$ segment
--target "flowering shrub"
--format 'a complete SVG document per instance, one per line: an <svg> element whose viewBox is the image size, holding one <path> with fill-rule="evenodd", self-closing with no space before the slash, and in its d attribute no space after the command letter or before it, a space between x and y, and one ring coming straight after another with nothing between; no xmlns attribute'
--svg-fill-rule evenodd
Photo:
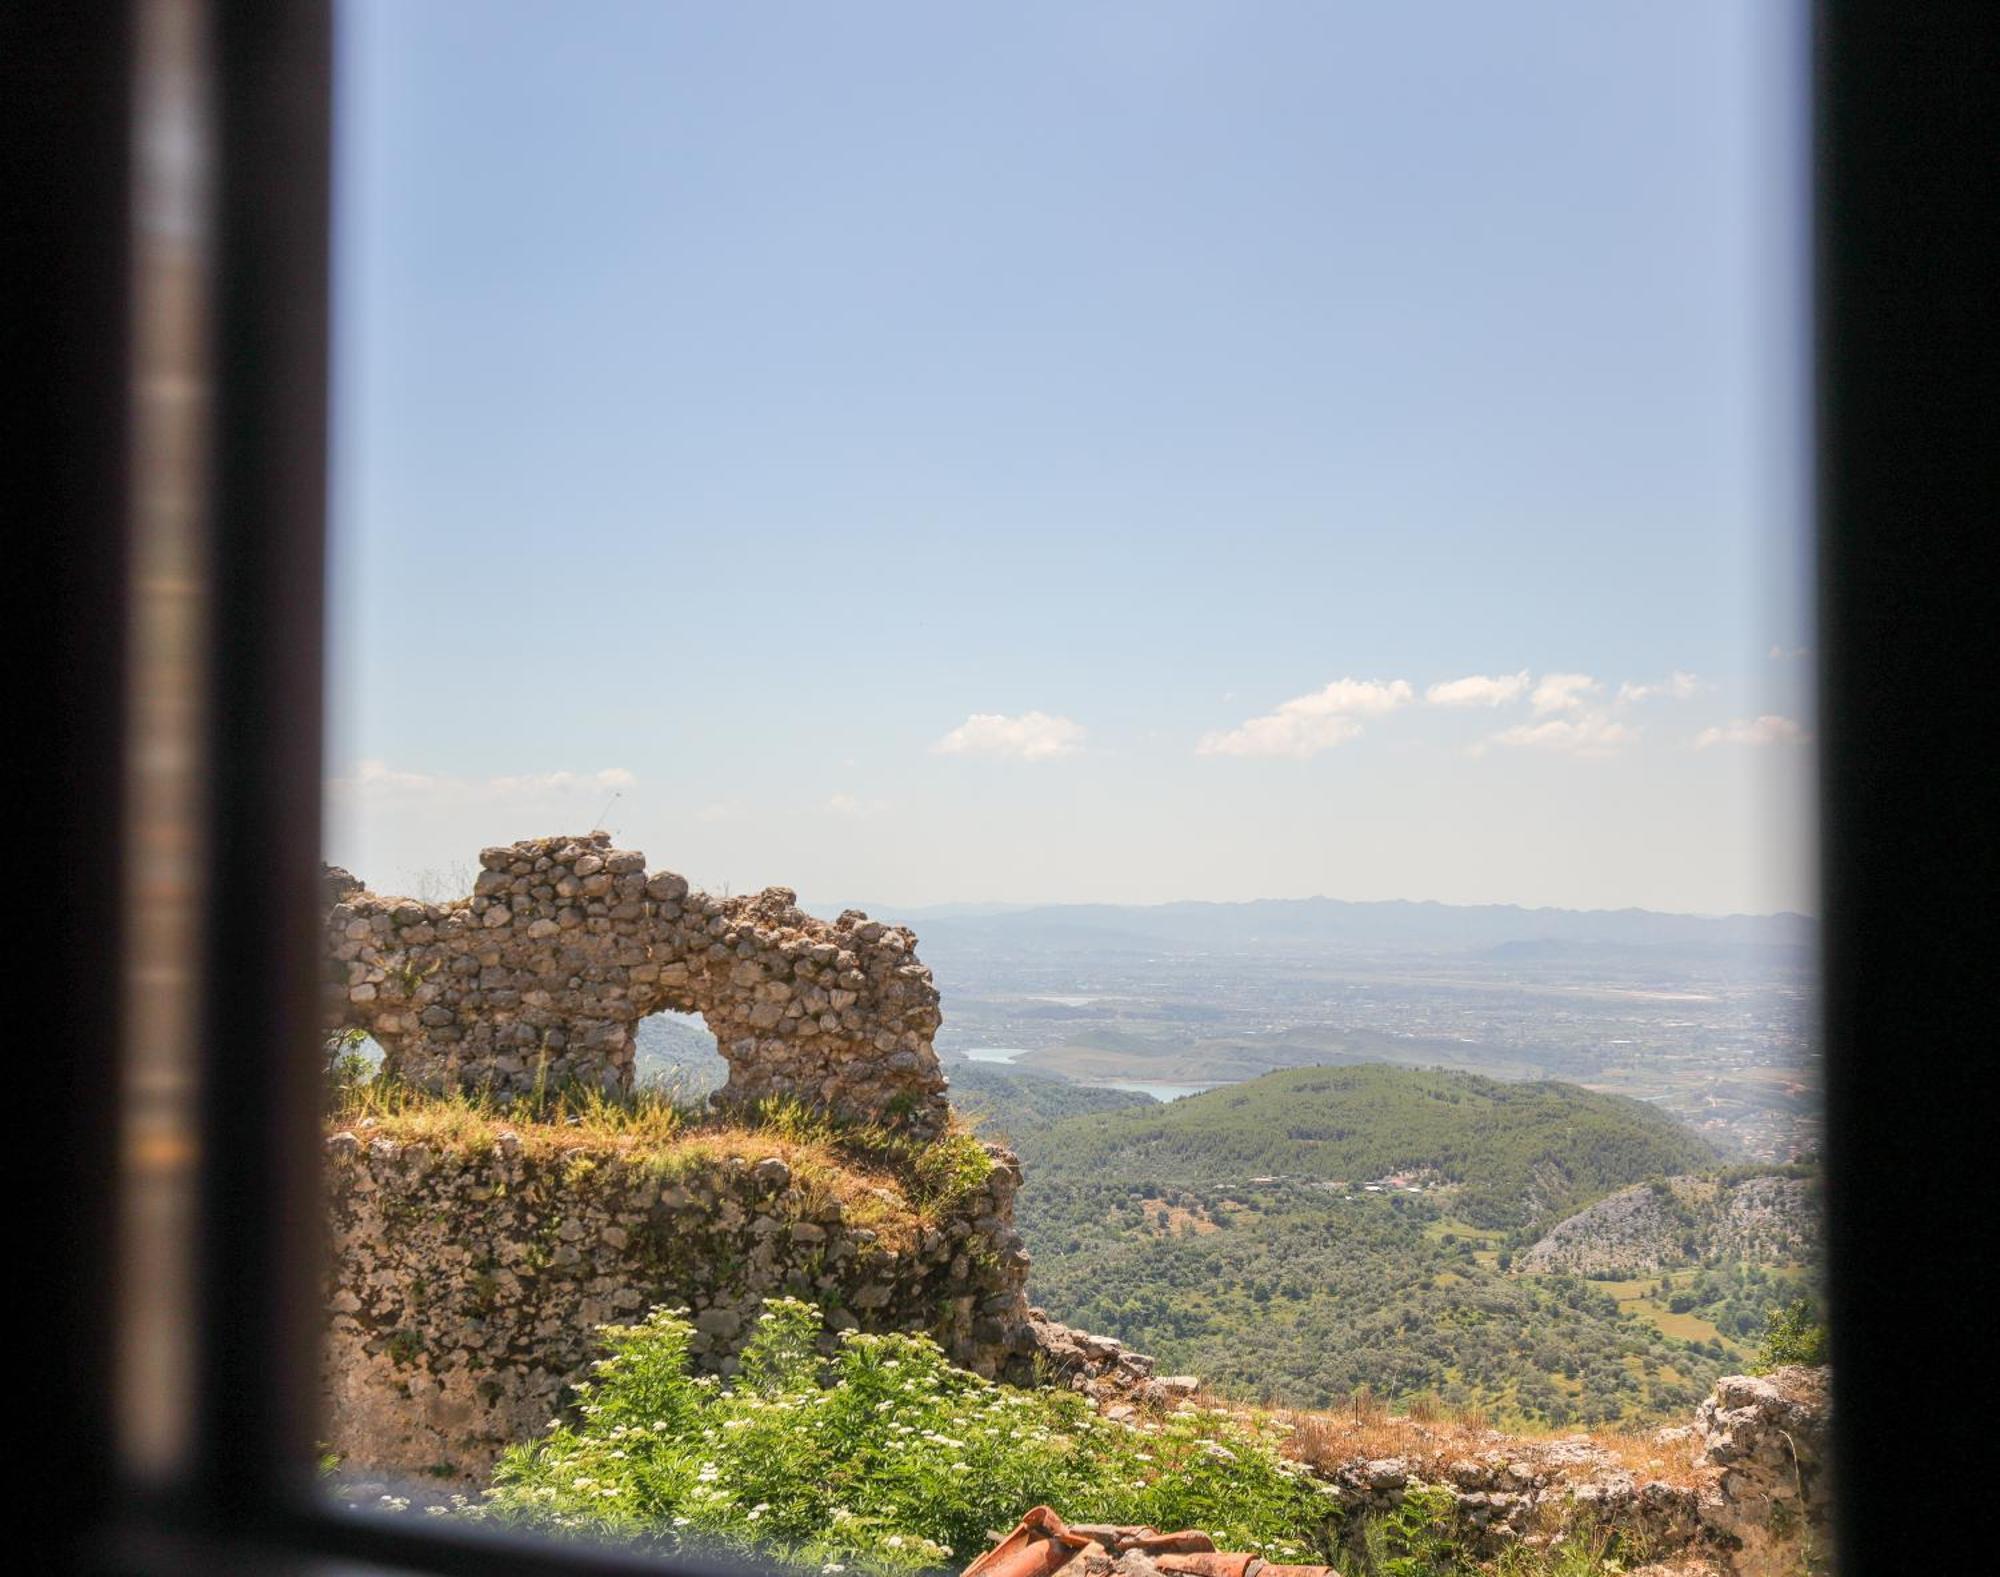
<svg viewBox="0 0 2000 1577"><path fill-rule="evenodd" d="M819 1353L820 1315L812 1306L790 1299L768 1302L733 1383L689 1374L691 1328L682 1311L654 1310L641 1325L604 1328L610 1352L579 1391L580 1422L506 1453L479 1516L540 1527L639 1538L665 1549L727 1548L822 1572L900 1572L964 1566L1033 1504L1048 1503L1070 1520L1203 1528L1224 1549L1251 1549L1281 1563L1330 1559L1338 1520L1329 1492L1275 1450L1275 1437L1220 1412L1187 1409L1156 1421L1111 1422L1075 1392L1002 1387L950 1366L938 1346L924 1336L844 1334L831 1360Z"/></svg>

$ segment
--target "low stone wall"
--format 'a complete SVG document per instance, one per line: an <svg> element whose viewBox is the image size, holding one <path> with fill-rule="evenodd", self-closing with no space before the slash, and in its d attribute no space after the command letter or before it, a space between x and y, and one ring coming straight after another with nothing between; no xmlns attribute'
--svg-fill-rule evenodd
<svg viewBox="0 0 2000 1577"><path fill-rule="evenodd" d="M925 1331L937 1337L956 1363L984 1374L1027 1377L1036 1351L1023 1292L1028 1260L1011 1223L1019 1167L1003 1149L984 1185L942 1219L915 1225L901 1199L880 1201L898 1229L881 1233L855 1219L870 1213L831 1198L823 1180L795 1175L778 1145L696 1162L602 1143L530 1152L512 1133L477 1151L371 1138L364 1129L327 1140L327 1184L332 1243L323 1379L326 1441L352 1472L467 1482L483 1478L504 1446L539 1436L596 1355L595 1327L632 1320L658 1304L693 1310L699 1363L728 1373L764 1297L791 1294L822 1304L835 1328Z"/></svg>
<svg viewBox="0 0 2000 1577"><path fill-rule="evenodd" d="M1830 1370L1788 1366L1765 1376L1725 1377L1699 1408L1691 1432L1696 1462L1707 1470L1699 1507L1702 1523L1726 1551L1730 1570L1742 1577L1788 1577L1833 1569L1833 1489L1830 1472Z"/></svg>
<svg viewBox="0 0 2000 1577"><path fill-rule="evenodd" d="M1444 1497L1454 1538L1481 1558L1495 1558L1511 1546L1600 1533L1618 1536L1627 1549L1661 1565L1642 1569L1680 1577L1823 1577L1832 1570L1832 1509L1828 1470L1831 1415L1827 1369L1790 1367L1765 1376L1727 1376L1698 1408L1693 1422L1654 1433L1655 1472L1639 1471L1587 1434L1521 1438L1487 1430L1479 1441L1431 1438L1442 1433L1407 1423L1407 1446L1393 1455L1312 1462L1358 1529L1366 1517L1391 1511L1415 1492ZM1676 1457L1685 1470L1668 1471Z"/></svg>

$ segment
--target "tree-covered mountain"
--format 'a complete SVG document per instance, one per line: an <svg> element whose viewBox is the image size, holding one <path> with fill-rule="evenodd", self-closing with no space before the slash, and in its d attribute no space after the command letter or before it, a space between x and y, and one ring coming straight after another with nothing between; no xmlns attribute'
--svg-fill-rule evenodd
<svg viewBox="0 0 2000 1577"><path fill-rule="evenodd" d="M952 1106L973 1123L980 1136L1018 1145L1021 1135L1032 1136L1060 1121L1075 1116L1150 1108L1157 1105L1150 1095L1076 1083L1061 1076L1003 1064L956 1060L947 1065Z"/></svg>
<svg viewBox="0 0 2000 1577"><path fill-rule="evenodd" d="M1070 1105L1130 1097L1054 1083L1014 1068L954 1069L956 1099L983 1106L1021 1152L1025 1174L1018 1219L1034 1258L1029 1291L1057 1317L1122 1339L1238 1398L1330 1407L1362 1388L1396 1401L1428 1393L1501 1420L1545 1425L1649 1423L1681 1415L1720 1374L1752 1352L1769 1304L1799 1290L1788 1273L1724 1259L1630 1286L1519 1266L1518 1255L1552 1226L1609 1195L1716 1165L1713 1149L1651 1106L1558 1083L1506 1083L1474 1075L1384 1066L1292 1069L1181 1100L1062 1115Z"/></svg>
<svg viewBox="0 0 2000 1577"><path fill-rule="evenodd" d="M1605 1193L1636 1181L1702 1169L1718 1159L1713 1148L1659 1111L1635 1101L1556 1082L1508 1083L1468 1074L1375 1066L1291 1069L1155 1107L1080 1116L1019 1136L1023 1163L1038 1182L1088 1181L1180 1186L1273 1177L1363 1186L1390 1175L1419 1173L1452 1189L1451 1213L1473 1227L1507 1230L1551 1223Z"/></svg>
<svg viewBox="0 0 2000 1577"><path fill-rule="evenodd" d="M1739 1356L1720 1339L1669 1336L1653 1322L1624 1312L1613 1293L1573 1276L1516 1276L1499 1269L1494 1237L1468 1230L1422 1194L1338 1195L1308 1183L1175 1187L1032 1178L1017 1207L1031 1253L1030 1295L1059 1318L1121 1338L1173 1371L1197 1374L1226 1396L1307 1407L1336 1407L1361 1390L1396 1403L1431 1394L1451 1406L1481 1410L1497 1422L1542 1425L1650 1423L1682 1416Z"/></svg>

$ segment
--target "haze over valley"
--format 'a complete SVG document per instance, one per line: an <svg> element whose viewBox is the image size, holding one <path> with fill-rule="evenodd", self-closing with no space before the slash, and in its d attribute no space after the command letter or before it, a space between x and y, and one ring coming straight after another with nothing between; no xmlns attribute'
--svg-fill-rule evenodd
<svg viewBox="0 0 2000 1577"><path fill-rule="evenodd" d="M1503 1079L1557 1079L1654 1103L1736 1158L1784 1162L1817 1148L1820 1071L1812 1018L1817 922L1798 914L1720 917L1314 899L1249 903L914 910L895 914L918 927L945 1001L938 1049L956 1078L963 1059L999 1061L1080 1081L1176 1094L1295 1066L1366 1063L1461 1069Z"/></svg>

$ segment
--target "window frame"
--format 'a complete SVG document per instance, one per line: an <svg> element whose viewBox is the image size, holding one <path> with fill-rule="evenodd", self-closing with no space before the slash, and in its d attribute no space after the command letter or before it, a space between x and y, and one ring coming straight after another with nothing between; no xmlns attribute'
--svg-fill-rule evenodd
<svg viewBox="0 0 2000 1577"><path fill-rule="evenodd" d="M55 1571L257 1570L326 1565L443 1573L626 1573L718 1569L456 1525L340 1514L304 1481L317 1372L317 1124L312 1059L269 1056L269 1047L309 1044L317 1019L332 0L217 0L206 5L214 124L212 608L206 874L205 967L202 1130L233 1141L202 1146L196 1362L188 1459L171 1485L137 1486L118 1473L113 1368L119 1009L112 990L128 940L123 913L131 473L131 138L138 3L10 10L1 46L24 171L8 228L28 265L9 309L12 365L43 398L24 429L15 516L40 602L23 632L52 761L37 819L62 857L48 876L57 918L36 1129L64 1197L35 1224L53 1349L34 1377L48 1389L50 1490L39 1511ZM1915 1401L1938 1388L1933 1366L1984 1351L1978 1311L1947 1276L1979 1229L1972 1216L1991 1100L1978 937L1995 836L1968 762L1987 717L1970 654L1984 630L1975 555L1991 505L1992 364L1979 358L1989 267L1974 218L1992 198L1993 96L1979 69L1994 56L1994 7L1823 0L1813 23L1821 832L1829 1195L1840 1551L1847 1571L1918 1569L1961 1512L1942 1473L1928 1490L1899 1470ZM1889 1054L1924 1036L1922 1077ZM1915 1210L1899 1179L1942 1179Z"/></svg>

